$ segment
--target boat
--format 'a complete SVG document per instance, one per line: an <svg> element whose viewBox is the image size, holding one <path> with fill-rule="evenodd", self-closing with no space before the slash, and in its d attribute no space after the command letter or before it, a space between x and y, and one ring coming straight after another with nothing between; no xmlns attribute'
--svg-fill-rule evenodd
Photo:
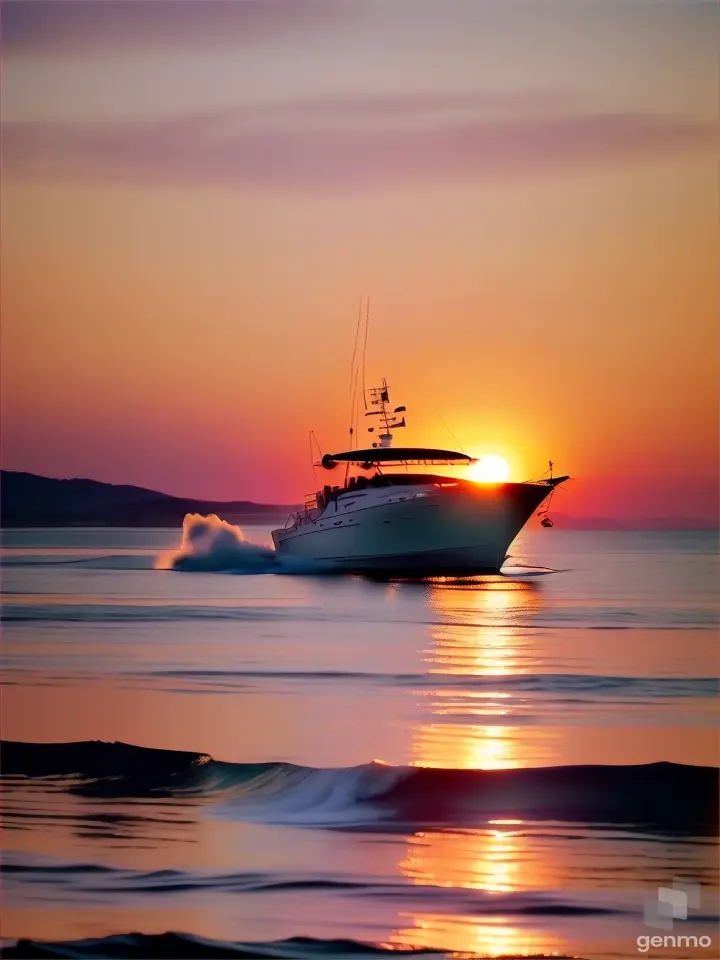
<svg viewBox="0 0 720 960"><path fill-rule="evenodd" d="M537 481L488 483L427 471L432 467L467 466L477 461L464 452L434 448L393 446L393 431L406 426L405 406L392 407L387 380L367 392L371 407L365 415L377 418L378 428L367 428L378 437L371 447L324 454L315 466L328 472L345 471L342 482L323 485L322 489L305 498L305 508L290 516L284 527L271 532L278 559L307 560L328 571L401 577L467 576L500 572L510 546L529 519L567 476L552 477L552 462L549 475ZM547 519L547 509L538 514Z"/></svg>

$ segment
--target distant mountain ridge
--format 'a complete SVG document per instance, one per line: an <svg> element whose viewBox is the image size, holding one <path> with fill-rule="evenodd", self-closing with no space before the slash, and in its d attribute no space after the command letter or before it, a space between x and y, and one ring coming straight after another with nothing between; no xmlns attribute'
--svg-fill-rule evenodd
<svg viewBox="0 0 720 960"><path fill-rule="evenodd" d="M186 513L215 514L232 523L274 523L282 520L299 508L295 505L261 504L250 501L216 501L177 497L132 485L118 485L87 479L55 479L24 472L1 470L0 475L0 518L3 527L107 526L170 527L181 525Z"/></svg>

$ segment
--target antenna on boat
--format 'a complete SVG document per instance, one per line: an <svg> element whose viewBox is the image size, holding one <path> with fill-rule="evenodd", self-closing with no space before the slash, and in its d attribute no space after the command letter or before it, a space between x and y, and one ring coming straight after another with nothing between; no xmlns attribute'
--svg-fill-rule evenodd
<svg viewBox="0 0 720 960"><path fill-rule="evenodd" d="M373 443L373 447L387 448L391 447L393 436L391 430L406 427L405 417L399 418L397 415L406 411L405 405L390 410L389 387L384 377L381 387L371 389L367 391L370 397L370 405L379 407L380 409L367 411L365 416L378 416L381 431L378 435L378 441ZM375 427L369 427L367 432L374 433Z"/></svg>
<svg viewBox="0 0 720 960"><path fill-rule="evenodd" d="M366 378L365 374L367 346L368 339L369 321L370 297L368 296L366 304L365 326L362 359L362 384L364 408L366 412L368 408L367 403Z"/></svg>
<svg viewBox="0 0 720 960"><path fill-rule="evenodd" d="M311 464L316 485L318 483L315 458L314 459L313 441L318 450L318 455L321 459L322 454L320 446L314 433L314 430L310 429L308 437L309 439L310 456Z"/></svg>
<svg viewBox="0 0 720 960"><path fill-rule="evenodd" d="M462 445L460 441L451 429L444 417L437 411L437 415L442 422L461 451L465 453L464 447Z"/></svg>
<svg viewBox="0 0 720 960"><path fill-rule="evenodd" d="M358 311L351 364L350 389L350 402L351 406L350 415L350 424L349 431L352 449L357 417L357 397L358 381L360 370L360 364L356 363L360 332L362 317L362 296L358 304Z"/></svg>

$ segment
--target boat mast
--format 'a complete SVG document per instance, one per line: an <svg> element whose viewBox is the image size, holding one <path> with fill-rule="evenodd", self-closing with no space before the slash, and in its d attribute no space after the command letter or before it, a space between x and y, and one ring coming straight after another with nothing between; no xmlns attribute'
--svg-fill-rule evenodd
<svg viewBox="0 0 720 960"><path fill-rule="evenodd" d="M405 406L399 406L390 411L389 389L386 379L383 378L381 387L369 389L367 392L370 398L370 404L380 408L376 410L370 410L364 416L379 416L379 425L378 442L373 442L372 447L391 448L393 436L392 430L405 427L406 423L404 415L401 420L396 414L407 411ZM370 427L367 431L371 433L375 431L375 427Z"/></svg>

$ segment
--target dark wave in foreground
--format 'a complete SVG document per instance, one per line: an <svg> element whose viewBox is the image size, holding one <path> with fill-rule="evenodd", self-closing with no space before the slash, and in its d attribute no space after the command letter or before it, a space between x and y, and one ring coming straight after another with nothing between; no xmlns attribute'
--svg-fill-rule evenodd
<svg viewBox="0 0 720 960"><path fill-rule="evenodd" d="M207 754L140 747L117 742L28 743L4 741L0 764L3 775L64 778L67 790L91 797L160 797L193 798L214 804L224 815L239 819L291 825L354 829L405 829L432 825L477 823L499 818L666 827L699 833L718 832L718 769L662 762L642 765L587 765L489 770L460 770L414 767L394 767L375 762L355 767L321 769L280 762L250 764L218 762Z"/></svg>
<svg viewBox="0 0 720 960"><path fill-rule="evenodd" d="M518 917L573 917L618 915L628 910L582 900L568 900L559 895L538 891L500 892L399 879L373 880L334 875L321 876L316 873L279 873L255 872L203 873L173 869L142 871L90 863L46 862L21 859L9 853L0 867L0 875L8 890L25 883L36 891L61 884L64 896L70 893L80 901L83 897L108 895L116 902L124 894L150 896L192 892L261 893L322 891L347 897L375 898L411 910L441 910L459 915Z"/></svg>
<svg viewBox="0 0 720 960"><path fill-rule="evenodd" d="M132 933L79 941L45 942L24 939L2 951L2 957L30 960L35 958L120 958L124 960L153 960L157 958L196 960L208 958L245 958L249 960L263 960L267 958L285 958L289 960L313 960L318 957L333 960L353 960L358 957L418 956L432 958L440 958L459 955L440 950L374 945L350 939L335 939L331 940L303 937L260 943L246 943L212 940L183 933L169 933L151 935ZM480 954L462 954L468 958ZM555 960L564 960L554 954Z"/></svg>

